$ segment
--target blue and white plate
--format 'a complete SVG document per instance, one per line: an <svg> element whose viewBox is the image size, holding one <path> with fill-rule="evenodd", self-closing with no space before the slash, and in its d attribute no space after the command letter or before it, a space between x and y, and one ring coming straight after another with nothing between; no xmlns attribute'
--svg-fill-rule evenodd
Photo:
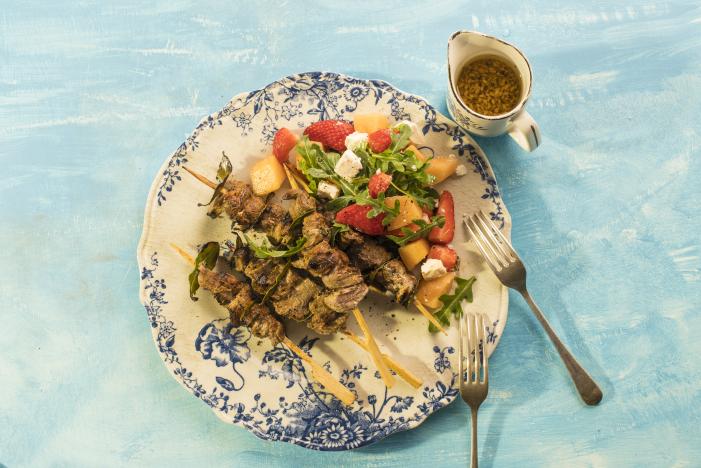
<svg viewBox="0 0 701 468"><path fill-rule="evenodd" d="M300 359L280 344L271 350L269 343L229 324L226 312L203 290L197 303L189 300L187 276L191 269L170 246L171 242L194 252L202 242L227 239L230 223L225 219L211 220L197 203L208 201L212 191L181 169L185 165L213 179L223 150L232 160L235 178L247 179L247 167L270 151L273 134L281 126L300 129L319 119L351 119L355 112L382 112L396 120L414 120L425 136L426 146L437 155L456 154L468 168L467 175L452 178L442 186L454 192L457 216L484 209L510 234L510 221L485 154L467 134L420 97L402 92L383 81L358 79L334 73L313 72L289 76L260 89L234 97L222 110L204 119L181 146L167 159L153 182L146 205L144 227L138 251L142 298L158 352L174 378L225 422L242 426L263 439L285 441L318 450L346 450L368 445L394 433L416 427L430 415L453 401L457 397L455 362L456 325L450 328L449 336L428 333L426 319L413 309L407 310L371 293L361 306L381 348L424 381L417 391L399 378L393 388L387 390L367 354L348 339L338 336L322 338L293 322L287 325L288 335L358 396L356 402L347 408L317 385ZM487 313L491 320L488 340L490 354L502 334L507 316L507 291L482 263L458 226L454 243L461 257L461 276L477 275L473 302L464 308ZM349 326L358 332L352 319Z"/></svg>

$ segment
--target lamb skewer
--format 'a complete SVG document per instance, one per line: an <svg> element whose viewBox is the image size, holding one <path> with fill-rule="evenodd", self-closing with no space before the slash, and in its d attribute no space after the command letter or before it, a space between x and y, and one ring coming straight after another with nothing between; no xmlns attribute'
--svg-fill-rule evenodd
<svg viewBox="0 0 701 468"><path fill-rule="evenodd" d="M378 346L357 306L369 291L360 272L350 266L347 255L338 249L330 246L321 231L321 222L327 227L321 215L315 212L316 206L315 200L300 190L296 194L296 199L290 211L290 223L285 223L276 218L283 216L282 207L276 204L266 204L265 200L254 195L249 185L239 181L227 181L220 188L222 196L213 198L213 211L215 215L224 211L244 229L260 223L270 238L282 240L287 235L292 217L296 218L302 214L302 210L309 215L304 217L302 230L307 242L296 266L302 267L314 276L320 278L329 289L337 289L347 304L352 304L354 315L366 336L369 353L388 389L394 386L395 380L381 354ZM217 184L186 167L188 172L201 182L216 190ZM332 309L333 305L325 298L324 302Z"/></svg>
<svg viewBox="0 0 701 468"><path fill-rule="evenodd" d="M312 376L330 392L346 405L352 404L355 399L355 395L301 349L285 335L284 326L269 311L266 306L255 302L249 285L239 280L231 274L214 272L201 263L198 268L198 279L202 287L212 293L217 302L228 310L233 323L237 326L242 324L248 327L254 335L263 338L268 338L274 346L279 343L283 343L296 355L310 366ZM178 246L170 244L188 263L194 265L195 261L190 255Z"/></svg>

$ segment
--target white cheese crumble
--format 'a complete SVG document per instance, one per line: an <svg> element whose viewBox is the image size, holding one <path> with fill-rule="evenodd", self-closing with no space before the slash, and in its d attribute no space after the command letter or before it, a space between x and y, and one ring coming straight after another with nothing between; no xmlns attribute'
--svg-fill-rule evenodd
<svg viewBox="0 0 701 468"><path fill-rule="evenodd" d="M411 130L411 134L410 139L412 143L417 144L421 144L425 142L424 136L421 132L418 127L415 123L408 120L403 120L397 123L391 128L397 128L402 125L408 126Z"/></svg>
<svg viewBox="0 0 701 468"><path fill-rule="evenodd" d="M345 144L347 148L351 150L355 150L360 148L364 148L367 144L368 138L368 134L360 132L354 132L350 134L345 138Z"/></svg>
<svg viewBox="0 0 701 468"><path fill-rule="evenodd" d="M338 197L340 193L340 189L336 185L329 183L325 181L321 181L318 185L317 189L317 193L320 197L332 200Z"/></svg>
<svg viewBox="0 0 701 468"><path fill-rule="evenodd" d="M424 279L428 280L438 278L446 274L447 270L441 260L437 259L428 259L421 265L421 273Z"/></svg>
<svg viewBox="0 0 701 468"><path fill-rule="evenodd" d="M456 175L461 177L467 174L468 171L467 170L466 166L462 164L459 164L456 169L455 172Z"/></svg>
<svg viewBox="0 0 701 468"><path fill-rule="evenodd" d="M350 182L362 169L362 161L352 150L348 149L342 155L336 164L334 170L341 177Z"/></svg>

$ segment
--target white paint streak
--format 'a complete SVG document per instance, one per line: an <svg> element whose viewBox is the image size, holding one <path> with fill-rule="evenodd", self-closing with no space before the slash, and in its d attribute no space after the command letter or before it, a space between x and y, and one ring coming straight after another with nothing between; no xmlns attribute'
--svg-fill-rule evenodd
<svg viewBox="0 0 701 468"><path fill-rule="evenodd" d="M341 26L336 28L336 34L370 33L397 33L401 31L397 26L393 25L364 25L362 26Z"/></svg>
<svg viewBox="0 0 701 468"><path fill-rule="evenodd" d="M123 48L115 47L102 49L109 52L123 52L139 54L144 56L159 55L169 55L173 56L184 55L193 55L194 52L190 49L176 48L174 44L169 40L164 47L160 48Z"/></svg>
<svg viewBox="0 0 701 468"><path fill-rule="evenodd" d="M619 73L617 70L610 70L608 71L603 71L592 73L572 75L569 76L569 81L574 87L590 89L595 88L604 88L616 79Z"/></svg>
<svg viewBox="0 0 701 468"><path fill-rule="evenodd" d="M143 112L123 113L107 113L83 116L75 116L36 122L28 124L23 124L7 127L0 129L0 135L7 135L19 131L56 127L70 125L89 125L112 120L129 121L136 121L157 118L169 118L191 116L199 116L203 114L204 110L200 108L192 107L174 107L176 108L165 109L147 113Z"/></svg>
<svg viewBox="0 0 701 468"><path fill-rule="evenodd" d="M222 23L219 22L211 19L200 16L192 17L192 21L204 27L221 27Z"/></svg>
<svg viewBox="0 0 701 468"><path fill-rule="evenodd" d="M686 282L698 282L701 278L701 262L698 253L698 246L693 245L669 251L669 255L675 265L677 270L682 276Z"/></svg>

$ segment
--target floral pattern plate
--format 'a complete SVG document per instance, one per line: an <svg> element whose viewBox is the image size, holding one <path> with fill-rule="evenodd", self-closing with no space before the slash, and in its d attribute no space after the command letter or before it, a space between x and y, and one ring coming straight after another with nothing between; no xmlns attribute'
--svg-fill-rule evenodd
<svg viewBox="0 0 701 468"><path fill-rule="evenodd" d="M483 209L510 235L510 219L499 194L494 176L482 150L467 134L420 97L402 92L384 81L358 79L334 73L313 72L289 76L260 89L234 97L222 110L202 120L182 145L165 162L154 181L146 204L144 227L138 251L142 298L158 352L174 378L225 422L243 426L263 439L285 441L318 450L347 450L367 445L394 433L416 427L432 413L452 402L457 396L455 362L456 325L449 329L449 336L428 333L426 320L412 308L407 310L372 293L360 304L381 348L422 379L424 384L416 390L398 378L392 390L385 387L367 354L348 339L338 336L320 338L296 323L287 324L287 334L358 396L352 406L346 407L313 381L300 359L281 344L271 349L269 343L229 324L226 312L203 290L197 303L189 300L187 276L192 268L169 246L172 242L194 253L198 245L208 240L226 240L229 234L229 221L209 219L197 204L208 200L212 191L184 172L184 165L213 178L223 150L234 163L234 177L246 179L249 165L268 152L277 127L302 128L320 119L351 119L354 112L382 112L397 120L410 119L418 124L425 137L426 151L457 155L468 168L468 175L452 178L442 185L456 197L456 217ZM473 302L464 308L489 314L488 349L491 354L503 330L507 314L507 293L466 241L465 233L458 227L454 243L461 257L461 276L477 275ZM351 317L349 327L359 333Z"/></svg>

